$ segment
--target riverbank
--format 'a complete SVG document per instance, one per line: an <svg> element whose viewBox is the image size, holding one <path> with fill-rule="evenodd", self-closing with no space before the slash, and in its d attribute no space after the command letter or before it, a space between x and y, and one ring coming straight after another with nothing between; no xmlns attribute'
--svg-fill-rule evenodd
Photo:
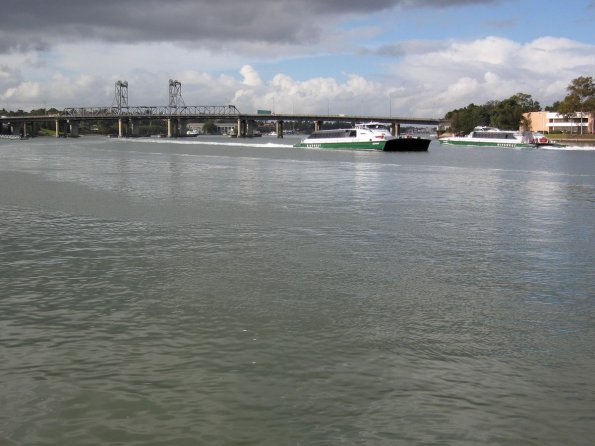
<svg viewBox="0 0 595 446"><path fill-rule="evenodd" d="M591 146L595 146L595 134L575 135L570 136L560 134L562 135L548 135L549 139L565 145Z"/></svg>

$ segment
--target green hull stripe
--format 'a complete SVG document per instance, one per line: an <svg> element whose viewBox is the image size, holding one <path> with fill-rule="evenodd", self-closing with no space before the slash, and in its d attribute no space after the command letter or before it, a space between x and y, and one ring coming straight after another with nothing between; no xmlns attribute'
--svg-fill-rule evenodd
<svg viewBox="0 0 595 446"><path fill-rule="evenodd" d="M302 148L312 148L335 149L348 149L359 150L368 149L379 150L383 150L385 144L385 140L380 142L345 142L325 143L321 142L313 143L300 143L295 145L295 147Z"/></svg>
<svg viewBox="0 0 595 446"><path fill-rule="evenodd" d="M474 146L504 147L509 148L534 148L535 146L534 144L522 143L498 143L492 142L470 141L462 141L450 140L452 141L444 140L440 140L441 144L451 145Z"/></svg>

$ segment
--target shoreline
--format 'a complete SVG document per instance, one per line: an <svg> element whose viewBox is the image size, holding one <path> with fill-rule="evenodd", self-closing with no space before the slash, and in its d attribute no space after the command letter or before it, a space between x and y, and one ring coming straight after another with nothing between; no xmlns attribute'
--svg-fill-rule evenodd
<svg viewBox="0 0 595 446"><path fill-rule="evenodd" d="M590 138L586 139L587 138L556 138L558 139L553 139L554 142L566 145L591 146L595 146L595 139Z"/></svg>

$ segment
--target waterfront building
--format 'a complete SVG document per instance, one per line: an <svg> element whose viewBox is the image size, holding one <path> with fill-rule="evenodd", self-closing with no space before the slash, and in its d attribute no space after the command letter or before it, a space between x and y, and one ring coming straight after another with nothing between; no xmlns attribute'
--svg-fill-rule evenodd
<svg viewBox="0 0 595 446"><path fill-rule="evenodd" d="M554 112L544 112L532 112L524 113L524 117L528 119L530 123L530 127L528 130L545 133L569 133L576 134L595 133L595 129L594 122L595 114L586 112L576 112L571 116L567 116Z"/></svg>

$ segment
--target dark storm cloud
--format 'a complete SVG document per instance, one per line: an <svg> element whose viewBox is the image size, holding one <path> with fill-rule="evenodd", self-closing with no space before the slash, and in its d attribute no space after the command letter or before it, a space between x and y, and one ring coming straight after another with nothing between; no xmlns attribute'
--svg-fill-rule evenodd
<svg viewBox="0 0 595 446"><path fill-rule="evenodd" d="M77 40L95 40L131 43L171 41L192 43L196 45L210 41L229 42L240 40L249 42L304 43L317 41L321 28L348 14L366 14L400 6L411 8L420 7L444 7L474 3L494 3L502 0L365 0L218 0L103 0L99 1L73 0L3 0L0 15L0 51L15 50L44 49L57 42L73 42Z"/></svg>

